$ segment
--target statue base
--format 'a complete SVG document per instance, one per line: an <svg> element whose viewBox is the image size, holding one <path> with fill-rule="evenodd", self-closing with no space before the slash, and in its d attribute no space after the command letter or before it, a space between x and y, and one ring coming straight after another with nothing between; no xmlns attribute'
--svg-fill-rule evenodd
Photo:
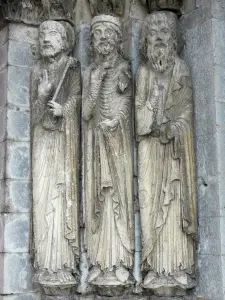
<svg viewBox="0 0 225 300"><path fill-rule="evenodd" d="M194 279L184 272L180 271L179 273L172 275L174 276L158 275L151 271L146 276L143 283L143 287L145 290L145 294L149 289L149 293L161 297L183 297L187 295L187 290L189 290L193 289L196 285L196 283Z"/></svg>
<svg viewBox="0 0 225 300"><path fill-rule="evenodd" d="M76 289L78 284L76 280L74 279L73 281L65 282L53 282L45 281L39 282L40 285L42 289L42 300L74 300L75 292L76 294Z"/></svg>

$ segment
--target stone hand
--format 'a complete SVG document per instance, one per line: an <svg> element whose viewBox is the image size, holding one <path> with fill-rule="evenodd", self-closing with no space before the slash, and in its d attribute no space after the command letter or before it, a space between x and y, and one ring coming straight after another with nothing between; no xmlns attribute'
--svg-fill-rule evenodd
<svg viewBox="0 0 225 300"><path fill-rule="evenodd" d="M117 127L119 122L117 122L119 121L115 119L113 120L107 120L102 122L97 126L100 128L104 131L114 131Z"/></svg>
<svg viewBox="0 0 225 300"><path fill-rule="evenodd" d="M175 137L175 126L171 124L171 125L167 127L167 135L168 139L171 139Z"/></svg>
<svg viewBox="0 0 225 300"><path fill-rule="evenodd" d="M127 76L129 75L123 72L119 77L118 82L119 93L120 92L124 92L130 83L130 76Z"/></svg>
<svg viewBox="0 0 225 300"><path fill-rule="evenodd" d="M61 105L53 101L49 101L47 104L50 109L48 109L52 112L53 116L58 117L62 116L63 114L63 109Z"/></svg>
<svg viewBox="0 0 225 300"><path fill-rule="evenodd" d="M101 84L105 77L107 73L107 69L101 66L97 67L96 69L92 70L91 77L91 82L99 84Z"/></svg>
<svg viewBox="0 0 225 300"><path fill-rule="evenodd" d="M52 83L50 83L48 79L48 75L47 70L43 70L42 73L42 75L40 79L40 83L38 87L38 97L44 99L48 99L50 96L53 90L53 86Z"/></svg>

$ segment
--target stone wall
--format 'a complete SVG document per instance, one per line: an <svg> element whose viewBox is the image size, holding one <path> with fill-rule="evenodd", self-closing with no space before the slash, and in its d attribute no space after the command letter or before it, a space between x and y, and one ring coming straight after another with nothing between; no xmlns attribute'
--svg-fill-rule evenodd
<svg viewBox="0 0 225 300"><path fill-rule="evenodd" d="M32 282L32 268L29 253L29 242L30 198L30 168L29 121L29 79L30 67L33 63L33 57L31 53L31 45L35 43L35 38L37 35L37 30L33 28L28 28L24 25L12 24L4 24L0 32L0 84L1 88L0 105L0 176L1 182L0 223L0 299L9 300L35 300L39 297L33 293L34 289Z"/></svg>

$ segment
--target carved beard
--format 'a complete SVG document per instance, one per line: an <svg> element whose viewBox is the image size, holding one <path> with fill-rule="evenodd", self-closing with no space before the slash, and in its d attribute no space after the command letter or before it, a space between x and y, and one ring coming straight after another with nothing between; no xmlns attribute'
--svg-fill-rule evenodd
<svg viewBox="0 0 225 300"><path fill-rule="evenodd" d="M112 53L115 48L115 46L116 42L112 40L108 40L106 41L100 41L94 45L94 48L97 53L101 55L105 56L111 53Z"/></svg>
<svg viewBox="0 0 225 300"><path fill-rule="evenodd" d="M169 45L165 47L162 47L154 45L149 45L147 53L148 58L152 64L153 67L158 71L162 73L166 71L174 62L175 56L175 51L173 45Z"/></svg>
<svg viewBox="0 0 225 300"><path fill-rule="evenodd" d="M57 49L53 46L51 45L47 45L49 46L42 46L41 53L42 57L54 57L63 50L61 49Z"/></svg>

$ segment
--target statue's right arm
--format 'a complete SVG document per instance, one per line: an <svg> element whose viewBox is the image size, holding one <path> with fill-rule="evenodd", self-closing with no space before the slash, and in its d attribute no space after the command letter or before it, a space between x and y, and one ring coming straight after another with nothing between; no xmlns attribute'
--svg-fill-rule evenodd
<svg viewBox="0 0 225 300"><path fill-rule="evenodd" d="M148 70L145 66L141 66L138 71L136 79L136 86L135 105L136 127L136 131L137 135L145 135L150 133L153 120L152 118L153 116L153 112L149 106L148 103L147 99L148 91L148 85L147 83L149 79L149 74Z"/></svg>
<svg viewBox="0 0 225 300"><path fill-rule="evenodd" d="M93 82L91 82L91 68L90 68L84 73L83 80L83 84L82 103L83 103L82 116L86 121L89 121L93 116L96 104L97 99L99 92L99 86Z"/></svg>

